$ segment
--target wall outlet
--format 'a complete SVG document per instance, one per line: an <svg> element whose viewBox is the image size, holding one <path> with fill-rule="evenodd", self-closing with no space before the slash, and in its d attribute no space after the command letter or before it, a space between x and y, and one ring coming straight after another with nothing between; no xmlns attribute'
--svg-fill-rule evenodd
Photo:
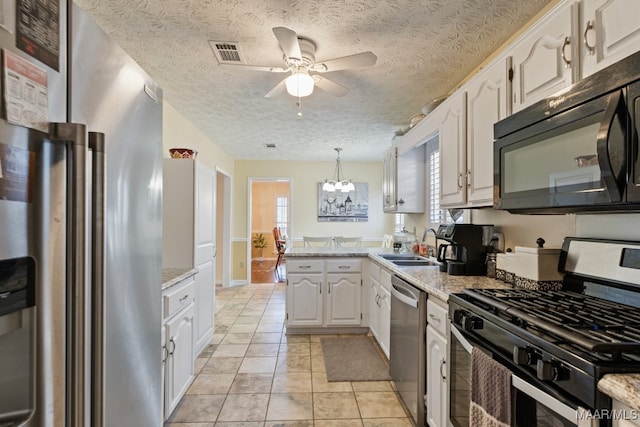
<svg viewBox="0 0 640 427"><path fill-rule="evenodd" d="M244 268L245 266L244 262L241 261L239 264L239 268Z"/></svg>

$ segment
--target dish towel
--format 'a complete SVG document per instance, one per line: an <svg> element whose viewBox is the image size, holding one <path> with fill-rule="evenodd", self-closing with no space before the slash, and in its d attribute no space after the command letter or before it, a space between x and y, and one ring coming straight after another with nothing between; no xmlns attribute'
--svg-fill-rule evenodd
<svg viewBox="0 0 640 427"><path fill-rule="evenodd" d="M476 347L473 347L471 355L471 398L469 414L470 420L470 427L511 427L512 411L511 386L511 373L508 369Z"/></svg>

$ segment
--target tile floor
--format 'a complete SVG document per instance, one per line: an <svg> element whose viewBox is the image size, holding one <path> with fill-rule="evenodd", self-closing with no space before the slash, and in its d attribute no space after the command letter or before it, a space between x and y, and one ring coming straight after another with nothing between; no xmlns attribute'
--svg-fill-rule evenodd
<svg viewBox="0 0 640 427"><path fill-rule="evenodd" d="M412 427L389 382L327 382L319 335L289 335L284 334L285 288L283 283L268 283L216 290L216 329L211 343L196 361L196 379L165 427L312 427L349 427L353 426L372 427Z"/></svg>

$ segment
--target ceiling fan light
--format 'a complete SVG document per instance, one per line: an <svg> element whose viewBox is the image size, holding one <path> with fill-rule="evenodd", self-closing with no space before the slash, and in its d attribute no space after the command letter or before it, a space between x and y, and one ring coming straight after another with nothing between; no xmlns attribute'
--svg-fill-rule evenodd
<svg viewBox="0 0 640 427"><path fill-rule="evenodd" d="M304 72L297 72L286 78L285 83L287 90L289 94L295 97L304 97L309 95L313 92L314 84L314 80L308 73Z"/></svg>

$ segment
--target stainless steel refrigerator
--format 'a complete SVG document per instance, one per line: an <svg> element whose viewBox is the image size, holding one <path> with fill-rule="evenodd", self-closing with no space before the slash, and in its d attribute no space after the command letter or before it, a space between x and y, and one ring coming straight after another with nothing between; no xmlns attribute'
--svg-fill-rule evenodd
<svg viewBox="0 0 640 427"><path fill-rule="evenodd" d="M0 425L40 426L162 426L161 401L162 94L150 77L77 6L65 0L4 0L4 13L17 11L15 26L0 21L0 46L3 50L3 113L0 122ZM11 96L28 96L33 87L11 87L13 77L6 66L12 56L26 61L47 74L40 101L49 114L40 131L7 119L17 110L7 102L7 90L15 90ZM30 51L29 27L19 27L29 23L44 52ZM27 17L48 20L44 32Z"/></svg>

